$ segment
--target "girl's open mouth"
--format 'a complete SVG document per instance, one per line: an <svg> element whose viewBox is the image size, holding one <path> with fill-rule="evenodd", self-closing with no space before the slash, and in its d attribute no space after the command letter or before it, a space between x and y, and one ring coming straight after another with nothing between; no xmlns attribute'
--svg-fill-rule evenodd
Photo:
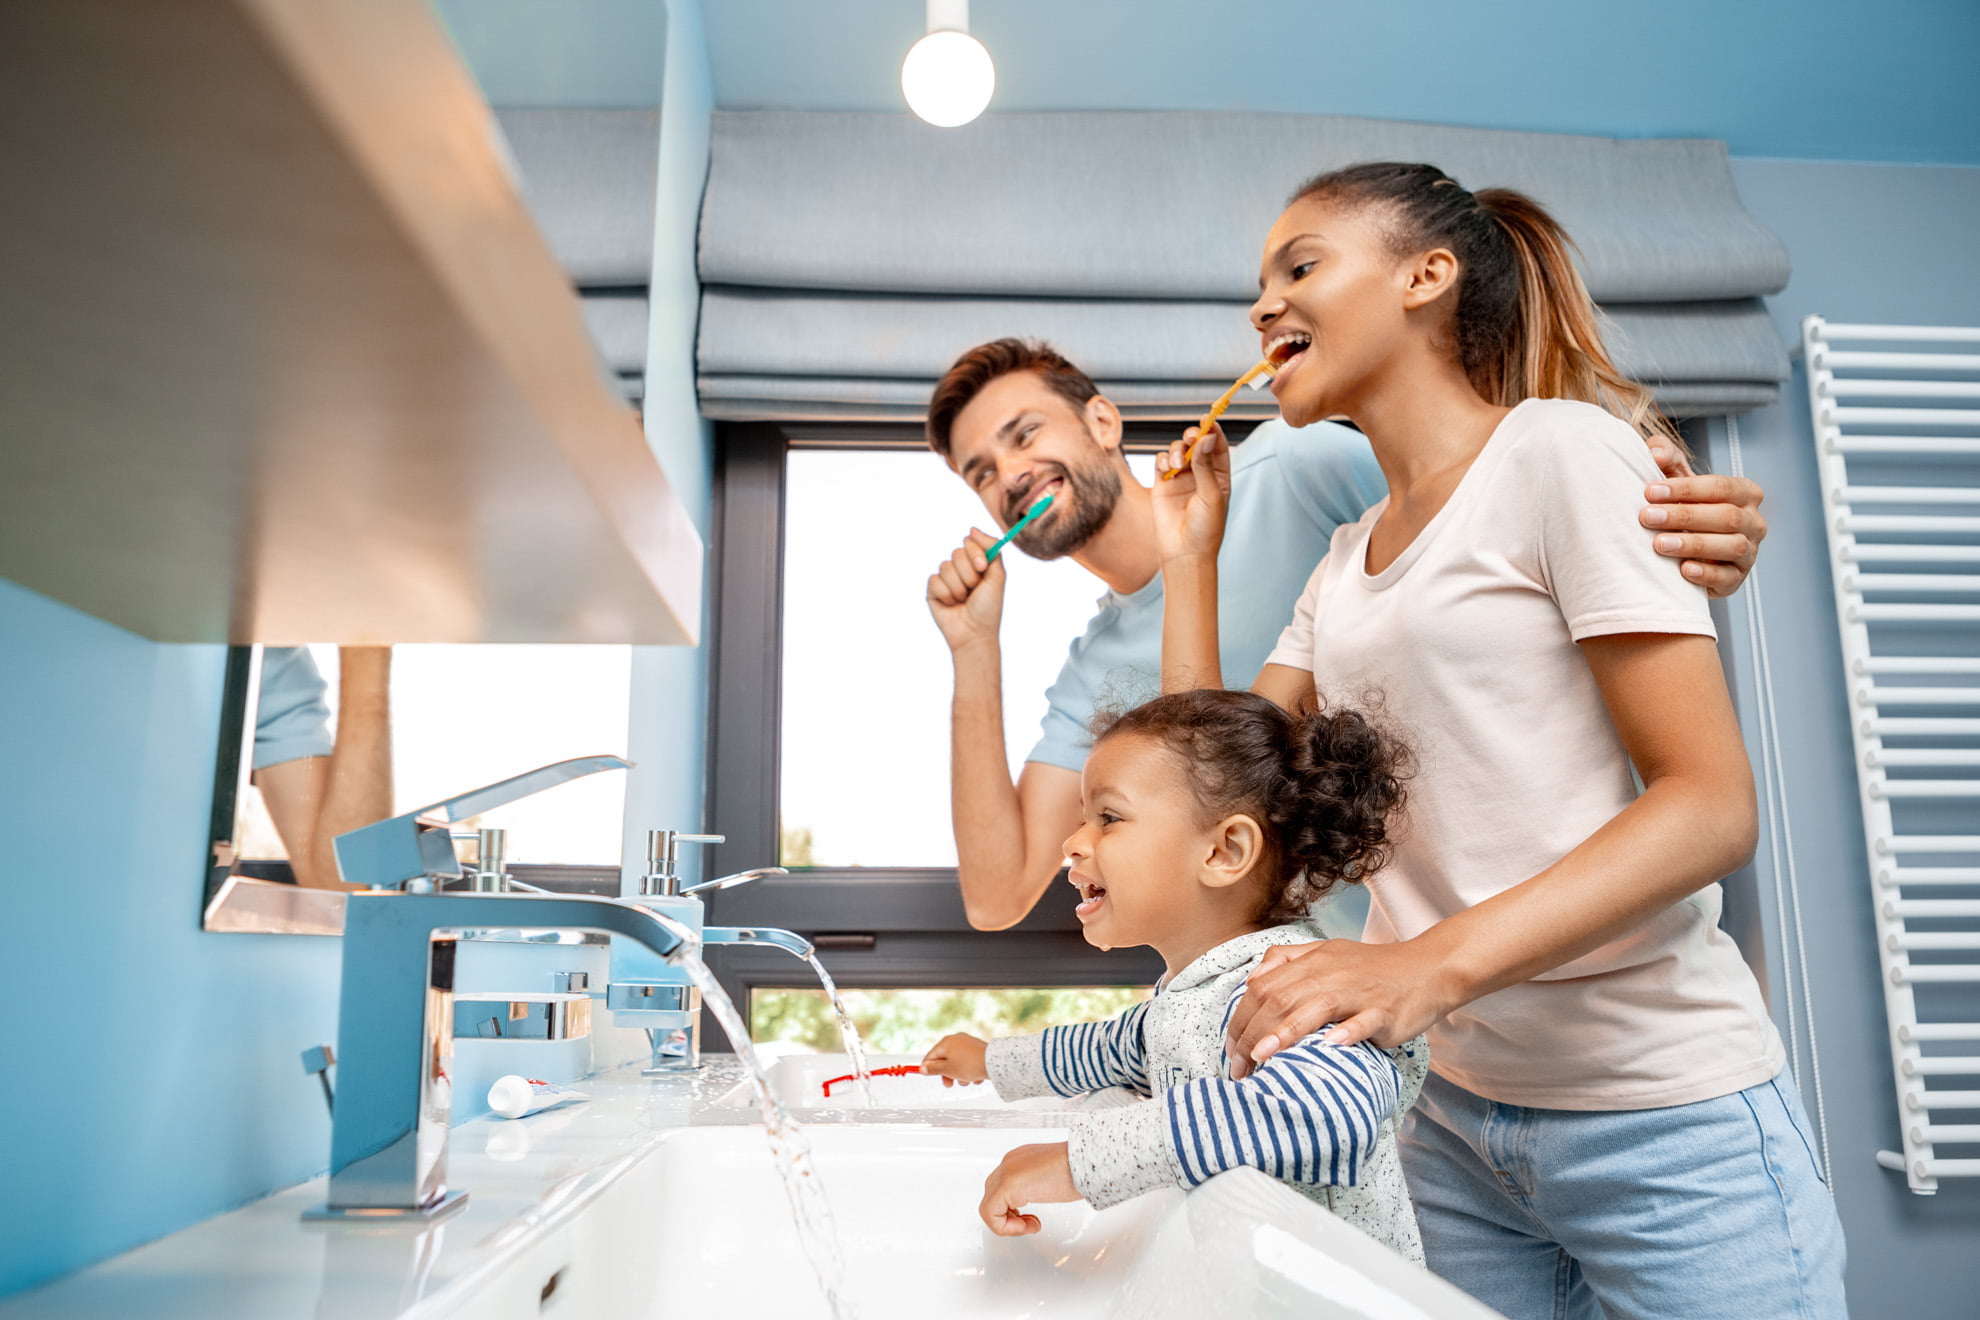
<svg viewBox="0 0 1980 1320"><path fill-rule="evenodd" d="M1098 913L1104 900L1106 892L1105 888L1094 884L1080 883L1079 888L1082 898L1075 910L1075 915L1083 922Z"/></svg>

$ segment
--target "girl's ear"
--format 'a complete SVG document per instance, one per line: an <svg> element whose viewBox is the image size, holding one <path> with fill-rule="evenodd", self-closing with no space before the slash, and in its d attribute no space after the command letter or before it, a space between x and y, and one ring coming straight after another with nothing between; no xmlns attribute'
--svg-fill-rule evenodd
<svg viewBox="0 0 1980 1320"><path fill-rule="evenodd" d="M1203 865L1201 880L1209 887L1222 888L1240 883L1255 871L1264 851L1264 832L1252 816L1240 814L1227 817L1211 829L1209 851Z"/></svg>
<svg viewBox="0 0 1980 1320"><path fill-rule="evenodd" d="M1462 270L1455 255L1449 248L1433 248L1413 258L1405 269L1404 308L1413 311L1430 305L1455 290Z"/></svg>

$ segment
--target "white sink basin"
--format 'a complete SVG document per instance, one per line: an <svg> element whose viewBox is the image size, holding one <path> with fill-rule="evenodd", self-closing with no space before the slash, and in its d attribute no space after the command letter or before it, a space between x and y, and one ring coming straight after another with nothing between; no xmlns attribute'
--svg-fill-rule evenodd
<svg viewBox="0 0 1980 1320"><path fill-rule="evenodd" d="M850 1057L844 1054L789 1055L768 1066L767 1074L772 1090L789 1109L989 1109L1051 1112L1077 1109L1076 1102L1053 1096L1013 1102L1002 1101L988 1083L945 1087L940 1078L917 1075L872 1078L873 1102L869 1107L853 1081L833 1084L829 1098L824 1093L824 1082L852 1073ZM745 1082L721 1097L724 1105L755 1108L754 1090ZM919 1064L919 1055L869 1055L869 1068Z"/></svg>
<svg viewBox="0 0 1980 1320"><path fill-rule="evenodd" d="M1046 1317L1220 1317L1298 1320L1486 1320L1495 1314L1278 1183L1247 1169L1225 1175L1193 1193L1160 1192L1100 1213L1080 1203L1038 1207L1045 1228L1036 1236L1008 1240L991 1235L976 1216L985 1174L1015 1145L1064 1138L1052 1129L916 1129L835 1125L807 1130L842 1245L849 1301L864 1320L1041 1320ZM806 1261L761 1128L687 1128L669 1136L555 1236L571 1258L552 1260L540 1243L528 1275L491 1279L455 1314L466 1317L518 1315L551 1285L561 1315L657 1320L720 1315L726 1320L825 1320L829 1313Z"/></svg>

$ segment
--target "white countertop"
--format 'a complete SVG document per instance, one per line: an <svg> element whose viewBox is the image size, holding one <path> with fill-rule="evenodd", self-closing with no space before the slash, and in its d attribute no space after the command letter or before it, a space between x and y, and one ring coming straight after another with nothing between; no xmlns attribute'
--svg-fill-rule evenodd
<svg viewBox="0 0 1980 1320"><path fill-rule="evenodd" d="M364 1320L444 1315L481 1280L537 1237L562 1224L667 1136L684 1126L746 1126L757 1122L755 1107L720 1103L742 1080L733 1056L715 1054L698 1074L647 1080L633 1064L575 1083L591 1100L518 1120L481 1116L451 1129L449 1185L470 1193L465 1208L435 1224L390 1226L304 1223L302 1213L325 1200L327 1177L318 1177L0 1303L0 1320L125 1320L136 1315L171 1320ZM1066 1123L1066 1115L980 1109L934 1110L813 1110L802 1115L807 1126L858 1125L1032 1129Z"/></svg>

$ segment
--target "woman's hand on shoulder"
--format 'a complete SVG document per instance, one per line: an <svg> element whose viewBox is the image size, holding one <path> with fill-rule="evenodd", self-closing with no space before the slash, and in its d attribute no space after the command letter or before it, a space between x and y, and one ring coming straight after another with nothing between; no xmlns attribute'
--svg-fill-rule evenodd
<svg viewBox="0 0 1980 1320"><path fill-rule="evenodd" d="M1418 1036L1464 1000L1446 982L1445 968L1426 946L1413 941L1373 945L1348 939L1272 947L1251 976L1227 1027L1226 1048L1233 1078L1241 1078L1274 1054L1333 1023L1324 1043L1347 1046L1366 1040L1384 1048L1395 1048Z"/></svg>
<svg viewBox="0 0 1980 1320"><path fill-rule="evenodd" d="M1759 509L1766 492L1749 478L1720 475L1694 475L1682 455L1669 445L1653 445L1652 452L1666 478L1646 487L1647 506L1639 514L1642 525L1656 533L1653 544L1658 554L1680 560L1680 570L1687 579L1704 587L1713 598L1729 596L1741 588L1753 568L1769 525Z"/></svg>
<svg viewBox="0 0 1980 1320"><path fill-rule="evenodd" d="M1164 563L1193 558L1213 560L1221 546L1231 486L1230 450L1220 427L1212 425L1185 465L1184 456L1199 434L1192 426L1156 460L1157 477L1152 492L1158 550Z"/></svg>

